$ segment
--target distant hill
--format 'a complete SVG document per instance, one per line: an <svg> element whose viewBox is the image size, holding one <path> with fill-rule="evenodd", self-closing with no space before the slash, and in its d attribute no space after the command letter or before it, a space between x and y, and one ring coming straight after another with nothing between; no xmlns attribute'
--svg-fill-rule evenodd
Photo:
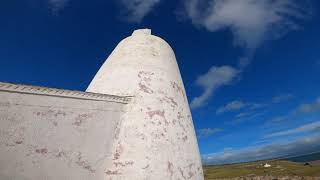
<svg viewBox="0 0 320 180"><path fill-rule="evenodd" d="M280 160L271 160L269 161L265 161L245 163L235 164L230 165L208 166L203 167L204 171L205 180L210 180L225 179L223 180L232 179L258 179L281 179L281 177L288 177L285 179L308 179L304 177L318 177L310 179L320 179L320 165L304 165L304 163L299 163L290 161ZM272 166L267 168L262 165L266 162Z"/></svg>
<svg viewBox="0 0 320 180"><path fill-rule="evenodd" d="M320 180L320 152L306 155L287 158L278 159L266 160L251 162L232 164L224 165L220 165L204 166L204 172L205 180L216 180L220 179L227 180L250 180L254 179L256 180L287 179L285 180L291 179L300 180L304 179L311 180L315 179ZM264 167L265 162L271 165L271 167ZM308 164L305 163L308 162Z"/></svg>
<svg viewBox="0 0 320 180"><path fill-rule="evenodd" d="M286 160L296 162L308 162L320 160L320 152L316 152L318 153L314 153L306 155L298 156L287 158L283 159Z"/></svg>

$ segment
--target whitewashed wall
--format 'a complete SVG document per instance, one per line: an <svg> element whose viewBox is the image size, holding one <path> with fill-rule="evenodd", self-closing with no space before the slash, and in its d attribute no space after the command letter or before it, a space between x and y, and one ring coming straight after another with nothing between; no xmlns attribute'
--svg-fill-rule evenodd
<svg viewBox="0 0 320 180"><path fill-rule="evenodd" d="M88 88L86 92L92 92L105 94L126 95L130 95L135 97L132 103L127 105L126 111L121 117L120 133L115 142L112 152L113 156L107 161L106 172L107 179L143 180L192 179L203 179L202 166L196 136L186 94L174 53L170 46L162 39L152 35L149 29L135 31L133 35L121 41L100 69Z"/></svg>
<svg viewBox="0 0 320 180"><path fill-rule="evenodd" d="M0 180L96 180L105 179L106 157L111 156L110 152L111 148L123 108L126 101L120 98L94 94L52 89L0 83Z"/></svg>
<svg viewBox="0 0 320 180"><path fill-rule="evenodd" d="M151 35L150 30L136 30L131 37L122 40L100 69L88 88L86 93L82 92L0 83L0 180L102 180L106 179L121 180L181 180L185 179L202 180L203 176L201 161L196 136L186 94L174 53L170 46L161 38Z"/></svg>

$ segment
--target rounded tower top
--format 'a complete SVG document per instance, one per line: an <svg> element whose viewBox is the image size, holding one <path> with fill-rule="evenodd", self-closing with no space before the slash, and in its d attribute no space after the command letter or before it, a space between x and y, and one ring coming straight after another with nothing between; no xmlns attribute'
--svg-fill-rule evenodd
<svg viewBox="0 0 320 180"><path fill-rule="evenodd" d="M133 31L132 36L139 35L151 35L151 29L136 29L138 30L134 30L134 33Z"/></svg>
<svg viewBox="0 0 320 180"><path fill-rule="evenodd" d="M180 73L175 57L174 51L166 41L159 37L151 34L151 29L138 29L133 31L132 35L122 40L117 46L102 66L90 84L86 91L91 92L124 96L134 96L140 93L139 80L136 76L141 71L161 71L165 77L166 76L174 77L182 84Z"/></svg>

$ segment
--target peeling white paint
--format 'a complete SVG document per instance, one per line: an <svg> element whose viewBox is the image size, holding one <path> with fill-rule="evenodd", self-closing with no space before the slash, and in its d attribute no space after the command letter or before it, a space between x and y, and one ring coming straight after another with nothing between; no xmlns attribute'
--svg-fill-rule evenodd
<svg viewBox="0 0 320 180"><path fill-rule="evenodd" d="M106 179L121 180L147 180L186 179L203 180L203 175L201 161L191 115L185 91L173 50L165 41L158 37L151 35L151 30L146 29L134 31L133 35L120 42L94 78L86 92L73 91L5 83L0 83L0 180L14 179L35 180L80 180L102 180Z"/></svg>
<svg viewBox="0 0 320 180"><path fill-rule="evenodd" d="M126 106L125 112L121 117L120 132L113 146L113 156L109 157L106 168L106 176L112 179L132 179L136 180L147 179L203 179L202 167L192 119L184 87L174 53L170 46L162 39L152 35L150 30L135 30L133 35L121 41L97 73L87 90L89 92L127 96L135 96L134 100Z"/></svg>
<svg viewBox="0 0 320 180"><path fill-rule="evenodd" d="M89 180L96 180L105 179L105 169L107 157L111 156L111 149L115 136L118 123L124 107L123 101L115 102L97 100L87 99L81 99L72 95L69 97L38 94L34 94L22 92L17 88L17 91L1 91L5 89L0 87L0 180L78 180L82 179ZM27 87L18 85L14 87Z"/></svg>

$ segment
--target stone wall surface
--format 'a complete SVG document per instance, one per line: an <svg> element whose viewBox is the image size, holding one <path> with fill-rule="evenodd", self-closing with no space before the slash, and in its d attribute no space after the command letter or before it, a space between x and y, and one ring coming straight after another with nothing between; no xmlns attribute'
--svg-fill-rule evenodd
<svg viewBox="0 0 320 180"><path fill-rule="evenodd" d="M61 90L46 88L0 83L0 180L96 180L105 179L105 170L107 157L111 155L111 149L120 118L128 99L120 97L103 95L73 91Z"/></svg>
<svg viewBox="0 0 320 180"><path fill-rule="evenodd" d="M129 37L120 42L102 66L87 89L87 92L91 92L105 94L113 94L123 96L134 96L133 101L127 105L126 111L121 117L120 132L115 141L112 152L112 157L107 161L106 172L107 179L144 180L167 180L203 179L202 165L192 119L184 87L174 53L170 46L165 41L158 37L152 35L150 30L146 29L136 31Z"/></svg>

